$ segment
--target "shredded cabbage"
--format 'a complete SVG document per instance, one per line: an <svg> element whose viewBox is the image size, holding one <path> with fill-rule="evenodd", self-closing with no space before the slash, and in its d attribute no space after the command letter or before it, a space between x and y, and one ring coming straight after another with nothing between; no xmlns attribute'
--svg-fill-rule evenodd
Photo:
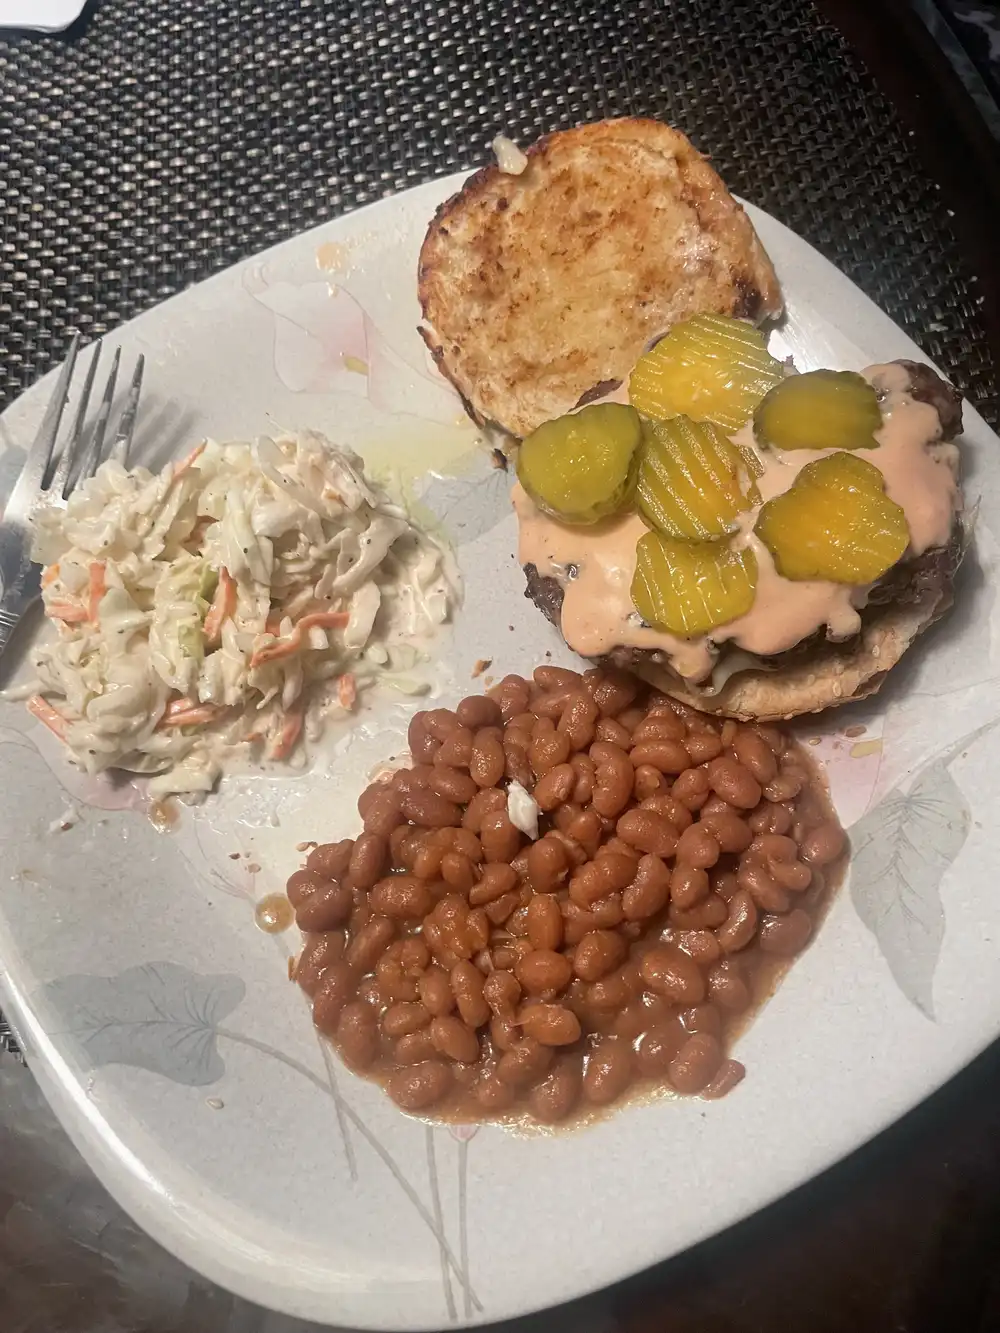
<svg viewBox="0 0 1000 1333"><path fill-rule="evenodd" d="M153 775L152 795L211 791L234 747L257 744L269 758L287 759L303 731L306 710L311 707L310 735L317 715L354 710L358 688L415 660L415 647L446 621L458 595L458 578L448 552L364 477L362 460L312 431L293 436L227 444L207 441L182 462L155 474L109 462L74 492L63 511L43 511L36 522L33 558L45 565L42 600L58 636L35 651L38 690L28 707L64 739L75 761L88 772L119 768Z"/></svg>

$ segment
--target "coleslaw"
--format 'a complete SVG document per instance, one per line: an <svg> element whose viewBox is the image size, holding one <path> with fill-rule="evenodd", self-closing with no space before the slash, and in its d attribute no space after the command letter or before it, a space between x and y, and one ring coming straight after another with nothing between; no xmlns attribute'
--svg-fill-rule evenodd
<svg viewBox="0 0 1000 1333"><path fill-rule="evenodd" d="M152 775L151 796L210 791L235 747L255 746L267 758L286 760L298 745L306 723L332 712L351 713L365 684L415 661L415 648L447 621L460 589L449 553L364 476L362 459L311 431L249 443L202 442L188 457L156 474L107 462L72 494L64 509L42 512L36 521L33 558L43 564L43 603L57 636L35 651L36 682L27 707L65 742L77 764L90 773L112 768Z"/></svg>

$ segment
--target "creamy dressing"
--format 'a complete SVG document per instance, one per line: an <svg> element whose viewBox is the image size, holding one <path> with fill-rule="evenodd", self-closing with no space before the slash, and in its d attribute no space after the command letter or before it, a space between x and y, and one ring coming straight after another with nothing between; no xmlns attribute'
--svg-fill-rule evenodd
<svg viewBox="0 0 1000 1333"><path fill-rule="evenodd" d="M630 596L637 542L649 529L635 512L589 528L564 526L541 512L520 485L515 485L512 497L519 524L519 558L521 565L534 564L540 575L556 577L563 588L562 631L568 645L583 656L600 657L618 646L656 650L666 654L677 673L690 680L704 680L711 672L719 644L726 642L760 657L784 652L822 628L832 640L845 640L857 633L869 589L823 581L789 581L778 574L770 554L752 531L759 509L742 514L734 544L752 549L759 565L755 602L749 613L702 637L687 640L643 626ZM937 410L911 396L906 368L892 364L869 367L864 373L882 397L883 426L876 432L879 449L854 451L881 470L889 497L904 509L910 532L909 559L948 542L961 501L957 482L958 450L954 444L941 442ZM765 468L757 483L764 502L787 490L805 465L835 450L760 451L754 442L751 422L733 437L742 445L753 447ZM622 388L613 397L621 401Z"/></svg>

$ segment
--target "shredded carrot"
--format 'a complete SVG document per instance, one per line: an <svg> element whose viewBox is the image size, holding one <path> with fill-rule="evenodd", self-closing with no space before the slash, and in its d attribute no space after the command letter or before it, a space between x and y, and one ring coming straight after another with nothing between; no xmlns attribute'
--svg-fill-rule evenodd
<svg viewBox="0 0 1000 1333"><path fill-rule="evenodd" d="M189 701L176 700L175 704L186 702L189 706L185 708L177 708L171 711L171 704L166 710L159 724L160 728L167 728L209 724L215 721L221 713L225 711L222 706L210 703L195 705L191 705Z"/></svg>
<svg viewBox="0 0 1000 1333"><path fill-rule="evenodd" d="M29 711L61 740L66 738L67 719L53 706L41 696L36 694L28 698L26 705Z"/></svg>
<svg viewBox="0 0 1000 1333"><path fill-rule="evenodd" d="M99 604L106 591L106 568L104 562L91 562L89 566L88 609L87 617L92 624L99 624Z"/></svg>
<svg viewBox="0 0 1000 1333"><path fill-rule="evenodd" d="M218 583L214 597L204 622L204 632L206 640L211 646L220 641L223 623L235 614L237 603L237 583L223 566L220 571Z"/></svg>
<svg viewBox="0 0 1000 1333"><path fill-rule="evenodd" d="M60 567L58 561L43 570L40 580L40 584L42 588L48 587L58 579L60 571Z"/></svg>
<svg viewBox="0 0 1000 1333"><path fill-rule="evenodd" d="M337 691L339 704L347 711L353 711L357 702L357 686L356 677L350 672L339 677Z"/></svg>
<svg viewBox="0 0 1000 1333"><path fill-rule="evenodd" d="M198 445L182 460L174 464L173 471L173 478L175 481L189 471L201 456L207 447L207 441L204 441Z"/></svg>
<svg viewBox="0 0 1000 1333"><path fill-rule="evenodd" d="M271 757L278 760L286 758L293 748L301 733L303 725L303 714L301 709L295 709L287 714L280 733L271 751Z"/></svg>
<svg viewBox="0 0 1000 1333"><path fill-rule="evenodd" d="M45 607L45 614L48 618L61 621L67 624L84 623L90 619L87 608L67 602L52 602Z"/></svg>
<svg viewBox="0 0 1000 1333"><path fill-rule="evenodd" d="M345 611L329 611L312 613L301 618L294 627L287 638L265 646L257 650L252 656L250 662L251 669L271 661L279 660L292 656L300 649L304 633L313 627L332 628L344 628L349 622L349 613Z"/></svg>
<svg viewBox="0 0 1000 1333"><path fill-rule="evenodd" d="M163 717L169 718L198 706L189 698L185 696L180 696L167 702Z"/></svg>

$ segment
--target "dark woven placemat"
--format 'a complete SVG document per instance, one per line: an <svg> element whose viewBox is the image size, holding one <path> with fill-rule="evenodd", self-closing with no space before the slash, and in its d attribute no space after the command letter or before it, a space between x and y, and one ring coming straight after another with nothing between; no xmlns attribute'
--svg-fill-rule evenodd
<svg viewBox="0 0 1000 1333"><path fill-rule="evenodd" d="M545 131L604 116L646 113L677 124L712 158L731 187L771 211L830 257L915 338L995 422L998 386L983 332L975 280L962 258L945 205L891 109L837 32L804 0L501 0L489 5L449 0L101 0L68 37L7 37L0 51L0 408L60 358L71 328L96 336L193 282L324 219L437 175L482 163L487 141L502 128L525 142Z"/></svg>

